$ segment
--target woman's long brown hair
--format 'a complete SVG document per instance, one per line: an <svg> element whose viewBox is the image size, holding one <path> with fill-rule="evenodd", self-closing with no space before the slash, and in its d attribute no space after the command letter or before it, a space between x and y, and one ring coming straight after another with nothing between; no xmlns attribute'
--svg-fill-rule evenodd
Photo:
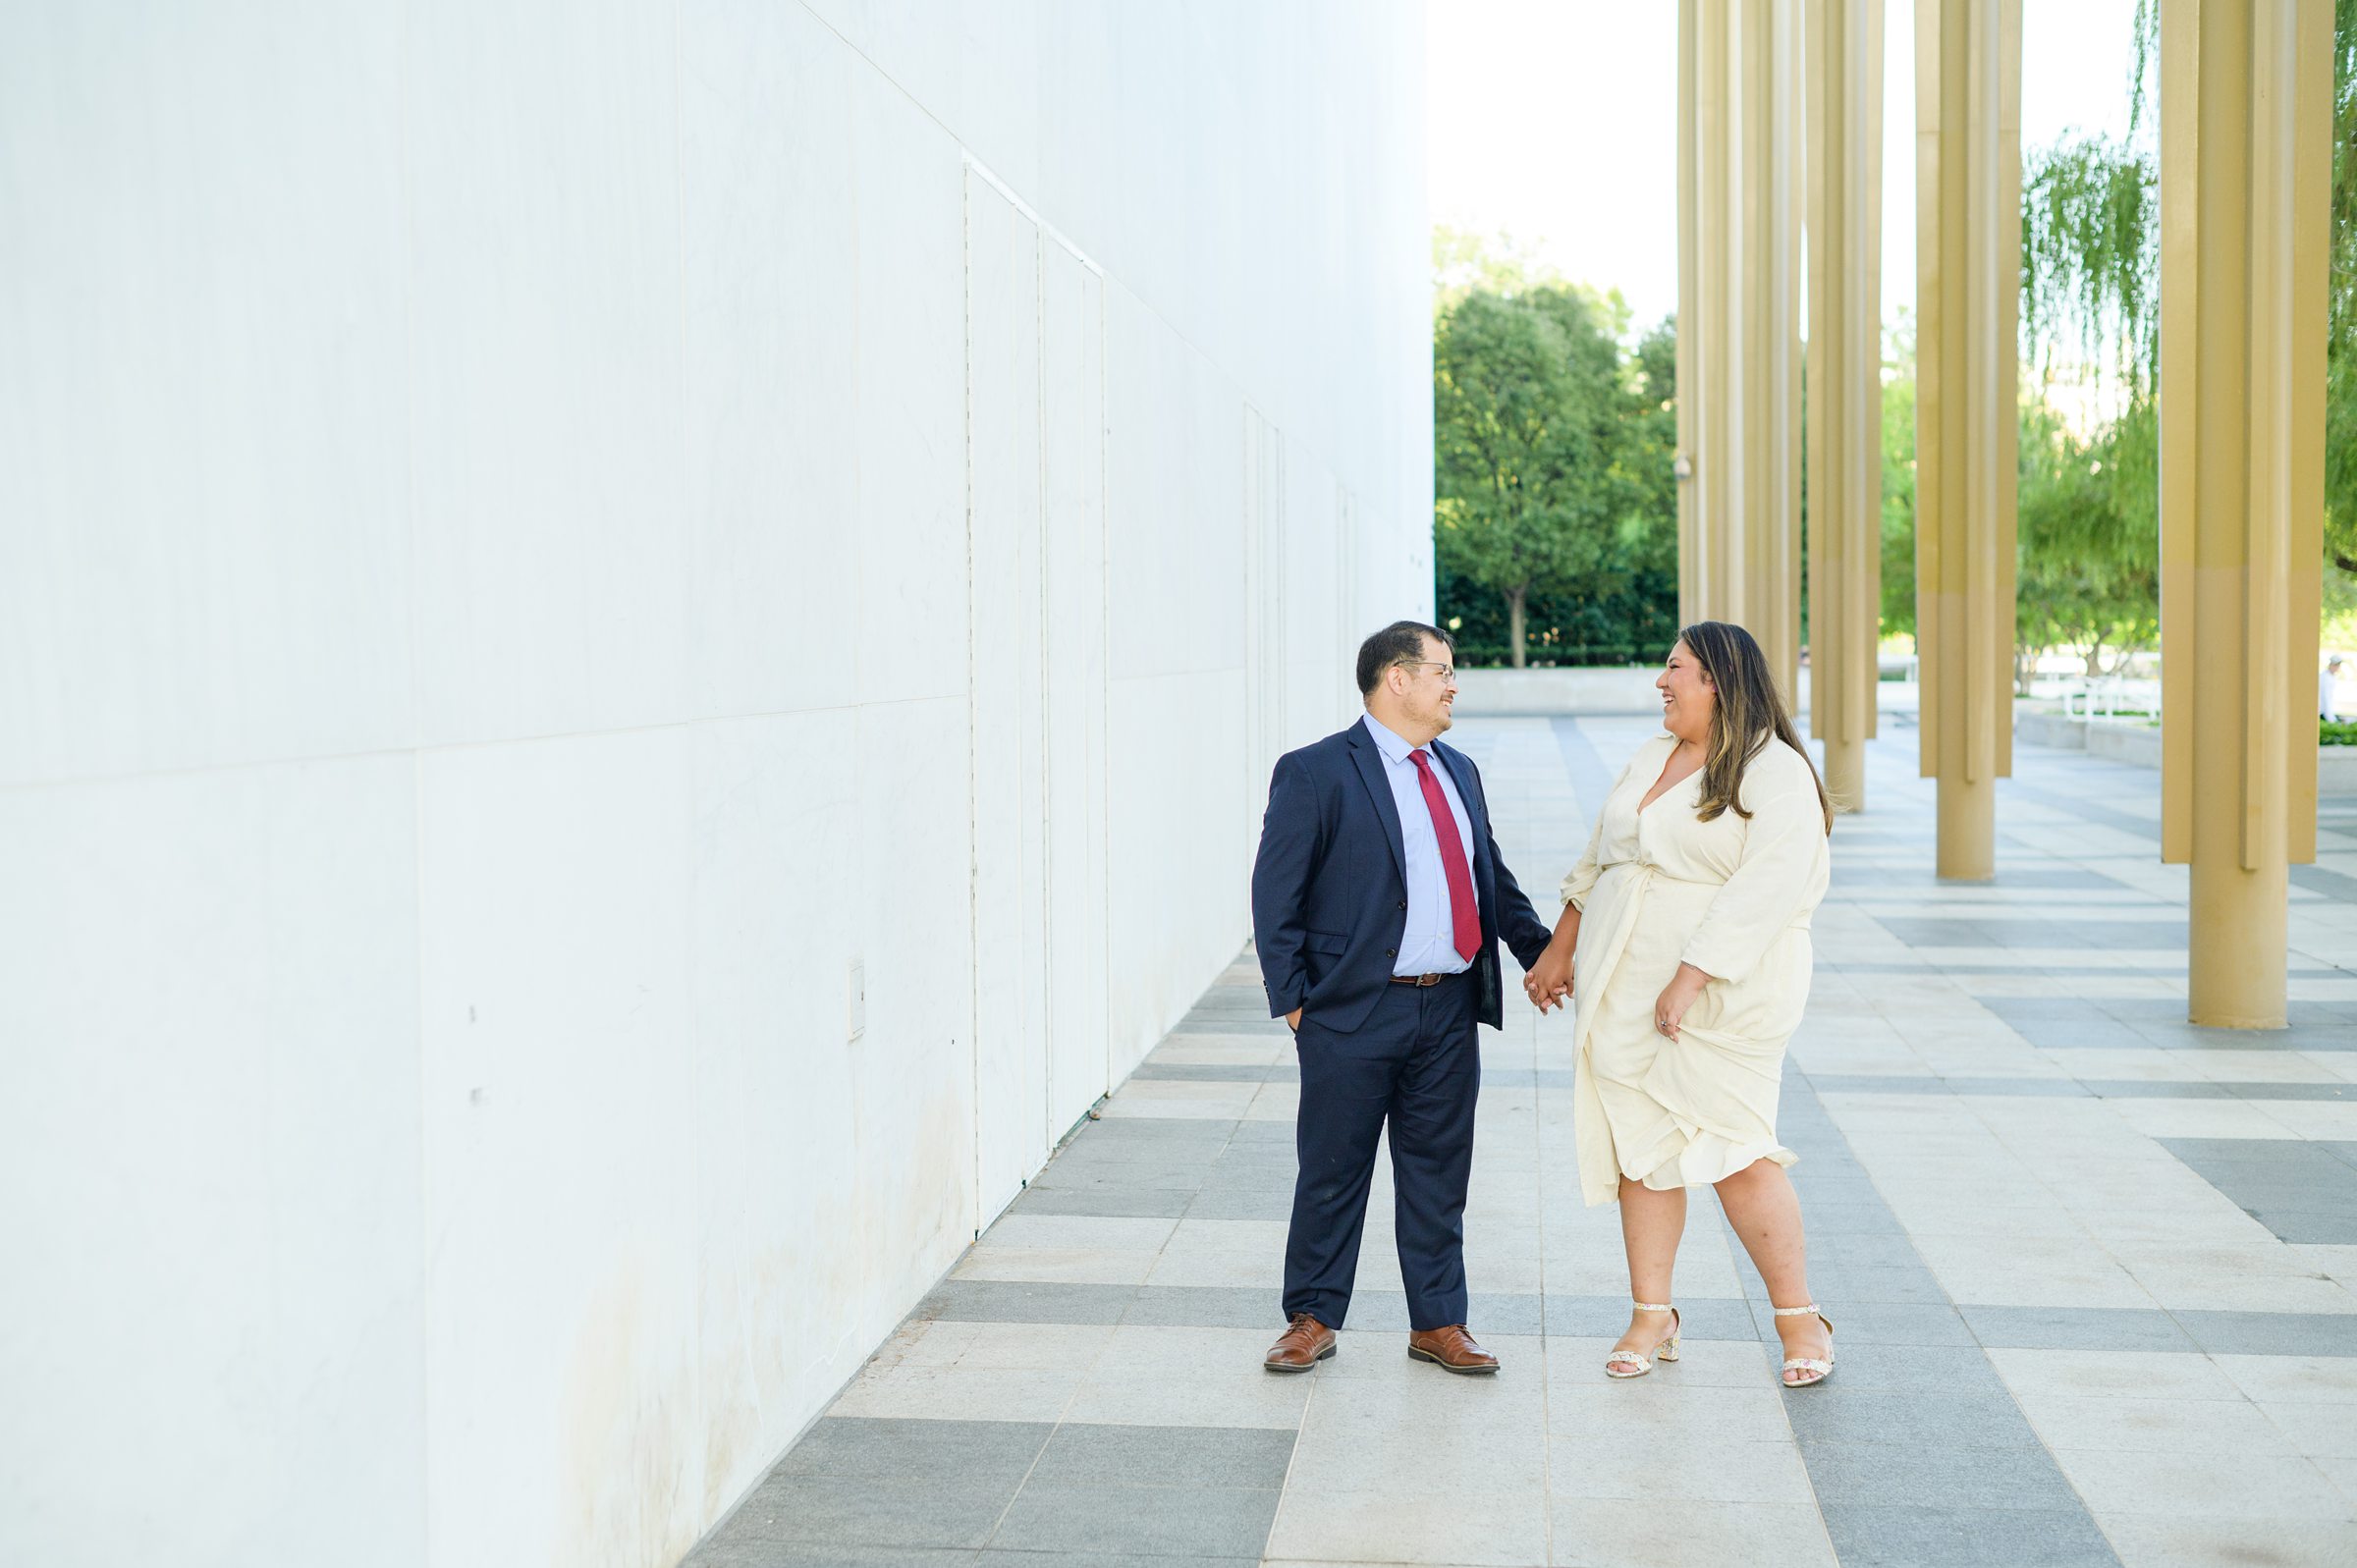
<svg viewBox="0 0 2357 1568"><path fill-rule="evenodd" d="M1707 822L1730 809L1747 821L1751 814L1740 803L1739 790L1748 764L1773 738L1790 746L1810 769L1829 836L1835 815L1821 777L1792 724L1762 650L1753 635L1736 623L1705 621L1684 627L1678 635L1716 690L1716 699L1704 765L1698 818Z"/></svg>

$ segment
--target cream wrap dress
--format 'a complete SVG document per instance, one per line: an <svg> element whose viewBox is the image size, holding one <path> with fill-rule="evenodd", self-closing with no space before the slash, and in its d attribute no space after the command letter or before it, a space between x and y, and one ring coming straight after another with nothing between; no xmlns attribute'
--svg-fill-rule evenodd
<svg viewBox="0 0 2357 1568"><path fill-rule="evenodd" d="M1665 733L1641 745L1607 796L1583 857L1562 885L1562 898L1583 911L1574 955L1575 1131L1583 1197L1590 1206L1615 1201L1622 1174L1658 1191L1715 1182L1765 1157L1788 1167L1798 1158L1777 1141L1775 1122L1785 1047L1804 1009L1811 979L1810 918L1829 883L1827 832L1812 772L1802 755L1772 737L1750 761L1739 790L1748 821L1730 809L1708 823L1697 819L1701 770L1638 809L1677 742ZM1656 1030L1654 1005L1683 959L1713 977L1683 1017L1674 1042Z"/></svg>

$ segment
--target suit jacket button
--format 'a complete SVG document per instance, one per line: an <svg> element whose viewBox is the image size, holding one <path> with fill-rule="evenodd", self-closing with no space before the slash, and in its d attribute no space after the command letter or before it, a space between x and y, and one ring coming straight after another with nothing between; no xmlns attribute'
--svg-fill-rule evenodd
<svg viewBox="0 0 2357 1568"><path fill-rule="evenodd" d="M1398 909L1405 910L1407 907L1405 900L1400 900L1398 905Z"/></svg>
<svg viewBox="0 0 2357 1568"><path fill-rule="evenodd" d="M1397 948L1387 948L1387 956L1397 956Z"/></svg>

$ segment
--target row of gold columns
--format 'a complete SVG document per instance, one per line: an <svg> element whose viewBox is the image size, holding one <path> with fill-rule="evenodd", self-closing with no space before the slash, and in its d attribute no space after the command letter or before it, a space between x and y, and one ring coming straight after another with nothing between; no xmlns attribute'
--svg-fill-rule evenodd
<svg viewBox="0 0 2357 1568"><path fill-rule="evenodd" d="M2165 861L2191 863L2189 1011L2195 1023L2279 1027L2285 1016L2287 865L2314 858L2316 767L2306 709L2317 654L2333 33L2331 0L2162 0L2162 573ZM1862 745L1874 732L1880 588L1880 138L1883 0L1680 0L1679 114L1680 616L1742 621L1759 636L1788 693L1794 686L1799 631L1798 256L1804 168L1808 244L1811 724L1837 800L1863 804ZM1920 771L1938 782L1937 871L1945 879L1995 876L1995 780L2010 774L2017 431L2021 0L1915 0L1917 121L1917 640L1921 677ZM1793 139L1795 86L1805 94L1806 153Z"/></svg>
<svg viewBox="0 0 2357 1568"><path fill-rule="evenodd" d="M1801 353L1799 312L1799 0L1680 0L1678 440L1686 464L1679 494L1680 619L1739 622L1756 635L1785 692L1794 689L1799 645Z"/></svg>
<svg viewBox="0 0 2357 1568"><path fill-rule="evenodd" d="M2287 864L2314 859L2317 767L2309 699L2318 660L2333 34L2331 0L2163 0L2162 19L2161 499L2164 706L2163 859L2190 863L2189 1004L2193 1022L2233 1027L2278 1027L2286 1021Z"/></svg>

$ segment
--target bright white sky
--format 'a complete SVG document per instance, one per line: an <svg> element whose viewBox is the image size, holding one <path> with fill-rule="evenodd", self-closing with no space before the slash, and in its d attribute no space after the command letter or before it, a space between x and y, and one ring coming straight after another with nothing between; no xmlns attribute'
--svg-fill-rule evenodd
<svg viewBox="0 0 2357 1568"><path fill-rule="evenodd" d="M1622 291L1642 328L1674 310L1676 298L1676 0L1427 0L1428 145L1431 219L1483 234L1509 233L1572 279ZM2022 117L2025 149L2051 140L2066 129L2126 135L2133 0L2045 0L2024 6ZM1883 307L1886 320L1912 304L1914 293L1913 0L1886 0Z"/></svg>

